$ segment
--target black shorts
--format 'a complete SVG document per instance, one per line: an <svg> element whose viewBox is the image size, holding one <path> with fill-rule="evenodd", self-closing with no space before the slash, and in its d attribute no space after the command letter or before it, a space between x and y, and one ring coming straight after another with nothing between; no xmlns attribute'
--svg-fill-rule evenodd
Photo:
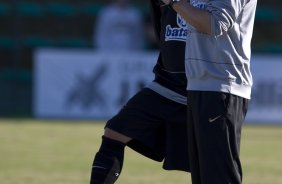
<svg viewBox="0 0 282 184"><path fill-rule="evenodd" d="M186 110L187 106L170 100L147 88L144 88L130 99L125 106L121 109L119 113L107 122L106 127L132 138L132 139L127 146L147 157L159 162L164 161L163 168L167 170L176 170L189 171L188 154L188 147L186 117Z"/></svg>

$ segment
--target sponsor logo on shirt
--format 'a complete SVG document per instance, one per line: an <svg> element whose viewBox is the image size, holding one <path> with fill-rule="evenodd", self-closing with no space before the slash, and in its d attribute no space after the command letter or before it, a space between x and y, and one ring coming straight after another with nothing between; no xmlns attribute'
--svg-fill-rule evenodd
<svg viewBox="0 0 282 184"><path fill-rule="evenodd" d="M205 9L206 7L206 2L204 2L197 0L194 0L190 1L191 5L193 5L193 6L198 8L201 9Z"/></svg>
<svg viewBox="0 0 282 184"><path fill-rule="evenodd" d="M177 20L177 27L172 27L171 25L167 25L166 28L165 37L165 41L183 41L185 42L187 37L188 31L188 27L186 21L179 15L178 14L176 18Z"/></svg>

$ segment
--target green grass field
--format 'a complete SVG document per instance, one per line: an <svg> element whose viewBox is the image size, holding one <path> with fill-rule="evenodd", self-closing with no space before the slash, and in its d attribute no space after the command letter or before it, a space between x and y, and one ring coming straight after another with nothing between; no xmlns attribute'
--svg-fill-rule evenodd
<svg viewBox="0 0 282 184"><path fill-rule="evenodd" d="M0 122L0 184L86 184L89 182L90 170L93 157L99 146L103 129L103 122L97 123L73 121L52 121L22 120L18 119L12 120L1 119ZM282 126L252 126L248 125L243 128L241 151L241 157L244 174L244 184L282 184ZM166 171L161 168L162 164L154 162L141 156L127 148L123 171L117 183L120 184L179 184L190 183L190 174L184 172L172 171Z"/></svg>

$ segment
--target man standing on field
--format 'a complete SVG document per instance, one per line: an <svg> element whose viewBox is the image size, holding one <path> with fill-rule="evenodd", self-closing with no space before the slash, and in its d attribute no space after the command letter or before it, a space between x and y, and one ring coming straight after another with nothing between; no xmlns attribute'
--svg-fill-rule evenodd
<svg viewBox="0 0 282 184"><path fill-rule="evenodd" d="M163 168L167 170L174 170L189 171L188 152L188 141L186 120L187 106L186 90L187 82L185 74L185 69L184 60L186 40L188 32L187 25L183 18L170 8L162 3L161 0L150 0L154 17L154 22L156 29L156 33L159 39L160 52L159 57L154 68L155 79L149 85L142 89L126 103L119 113L112 118L106 123L105 130L100 148L96 154L93 162L91 176L90 184L110 184L115 183L121 173L123 164L125 145L139 153L151 159L159 162L163 161Z"/></svg>
<svg viewBox="0 0 282 184"><path fill-rule="evenodd" d="M189 155L192 179L193 184L242 184L242 170L239 156L241 132L242 124L246 115L249 101L251 95L252 77L250 69L251 47L251 43L257 0L192 0L188 3L187 0L161 0L166 4L178 12L186 21L191 27L191 32L187 38L185 62L186 66L186 74L188 81L188 96L189 101L187 114Z"/></svg>

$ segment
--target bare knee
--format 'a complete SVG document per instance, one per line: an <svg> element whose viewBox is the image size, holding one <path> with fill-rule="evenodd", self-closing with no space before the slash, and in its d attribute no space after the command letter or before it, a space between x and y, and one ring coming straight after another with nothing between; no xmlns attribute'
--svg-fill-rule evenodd
<svg viewBox="0 0 282 184"><path fill-rule="evenodd" d="M131 138L124 135L108 128L106 128L104 134L105 137L115 140L119 141L126 144L127 143L131 140Z"/></svg>

